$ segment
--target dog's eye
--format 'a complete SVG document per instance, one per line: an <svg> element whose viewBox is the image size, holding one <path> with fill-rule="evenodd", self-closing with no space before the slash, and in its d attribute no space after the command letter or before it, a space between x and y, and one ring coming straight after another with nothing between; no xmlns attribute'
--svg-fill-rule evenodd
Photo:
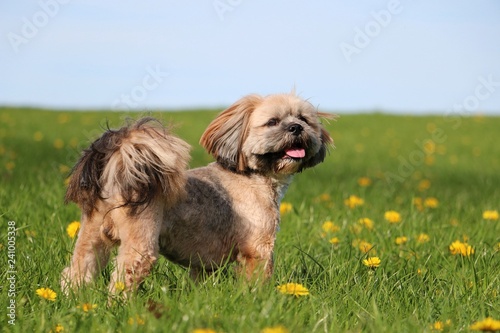
<svg viewBox="0 0 500 333"><path fill-rule="evenodd" d="M268 121L266 124L266 126L272 127L278 125L278 121L279 123L278 119L274 118L273 118L269 120Z"/></svg>
<svg viewBox="0 0 500 333"><path fill-rule="evenodd" d="M308 120L303 116L301 115L297 118L300 120L307 124L308 124Z"/></svg>

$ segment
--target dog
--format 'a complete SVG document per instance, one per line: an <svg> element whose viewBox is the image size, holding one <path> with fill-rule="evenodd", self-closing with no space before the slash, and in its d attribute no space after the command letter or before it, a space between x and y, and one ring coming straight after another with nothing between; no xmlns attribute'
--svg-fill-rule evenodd
<svg viewBox="0 0 500 333"><path fill-rule="evenodd" d="M122 290L133 291L150 272L160 253L174 263L188 267L191 277L198 281L203 274L209 274L225 264L235 262L239 274L249 279L262 274L265 280L273 273L273 249L280 220L279 205L294 175L323 161L333 140L321 123L321 118L332 118L329 114L319 112L309 103L292 93L265 96L251 95L242 98L218 115L209 125L199 142L216 160L204 167L188 170L190 145L173 135L154 118L142 118L117 130L109 129L85 150L72 170L65 197L66 203L75 202L81 209L81 225L70 265L63 270L61 280L62 289L66 292L91 281L107 265L112 247L119 246L109 288L110 293L115 294Z"/></svg>

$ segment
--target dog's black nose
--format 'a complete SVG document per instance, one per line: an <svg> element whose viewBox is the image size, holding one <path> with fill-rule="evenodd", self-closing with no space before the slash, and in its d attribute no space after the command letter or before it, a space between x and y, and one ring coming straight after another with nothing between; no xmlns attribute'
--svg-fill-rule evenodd
<svg viewBox="0 0 500 333"><path fill-rule="evenodd" d="M293 123L295 124L292 124L288 127L288 131L292 133L294 135L298 135L303 131L303 127L299 124Z"/></svg>

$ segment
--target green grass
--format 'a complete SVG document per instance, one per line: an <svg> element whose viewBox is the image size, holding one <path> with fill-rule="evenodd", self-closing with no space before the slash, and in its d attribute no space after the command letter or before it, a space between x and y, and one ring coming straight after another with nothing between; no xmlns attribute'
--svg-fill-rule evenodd
<svg viewBox="0 0 500 333"><path fill-rule="evenodd" d="M0 112L0 203L1 238L0 279L1 328L6 332L47 332L60 324L66 332L133 332L137 331L190 332L198 328L212 329L217 332L260 332L265 328L281 326L292 332L430 332L434 322L451 320L445 331L469 331L470 324L489 316L500 319L500 222L482 219L483 211L500 209L500 117L445 118L434 116L344 115L328 125L336 146L322 165L296 176L284 200L292 204L292 210L283 215L275 250L275 274L269 283L262 285L242 282L228 270L214 275L202 284L193 285L185 270L162 259L132 300L107 306L107 283L109 269L92 285L68 296L62 295L59 284L60 271L68 264L74 245L65 230L68 223L79 219L79 211L75 205L63 205L64 181L80 150L99 135L108 122L114 127L121 125L125 117L122 113L102 112L68 112L2 108ZM153 113L159 118L176 124L174 131L193 146L191 167L207 164L211 159L196 143L216 112ZM17 229L15 248L15 297L9 297L8 221L14 221ZM288 282L300 283L309 289L310 295L299 297L280 294L275 287ZM465 238L476 252L470 256L452 255L448 248L451 243ZM413 203L415 198L437 198L439 207L418 209ZM52 288L58 297L52 302L41 298L34 292L41 287ZM402 223L392 224L384 220L384 211L395 210L402 215ZM379 256L382 265L373 271L361 263L368 256ZM16 300L15 326L8 325L7 306L12 299ZM364 205L350 209L343 203L352 194L364 199ZM367 255L352 244L364 240L374 246ZM332 221L339 227L338 231L324 234L322 226L325 221ZM374 220L374 229L359 226L358 220L364 217ZM364 188L358 184L359 177L369 177L373 182ZM97 308L85 313L81 307L85 303L96 304ZM403 245L395 245L397 236L407 236L408 242ZM420 243L416 240L422 232L429 236L429 242ZM338 237L339 245L328 243L332 237ZM429 188L418 188L427 179ZM419 144L434 138L434 143Z"/></svg>

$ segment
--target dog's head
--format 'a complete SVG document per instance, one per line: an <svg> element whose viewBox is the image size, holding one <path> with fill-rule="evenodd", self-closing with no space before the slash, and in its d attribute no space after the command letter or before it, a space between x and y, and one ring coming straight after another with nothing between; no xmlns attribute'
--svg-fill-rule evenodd
<svg viewBox="0 0 500 333"><path fill-rule="evenodd" d="M237 172L255 171L266 174L292 174L313 166L323 161L327 151L327 146L334 141L320 123L320 118L332 118L329 114L320 113L308 102L292 94L280 94L263 97L256 95L251 95L244 97L222 112L208 127L200 139L200 144L215 157L217 161L226 167Z"/></svg>

